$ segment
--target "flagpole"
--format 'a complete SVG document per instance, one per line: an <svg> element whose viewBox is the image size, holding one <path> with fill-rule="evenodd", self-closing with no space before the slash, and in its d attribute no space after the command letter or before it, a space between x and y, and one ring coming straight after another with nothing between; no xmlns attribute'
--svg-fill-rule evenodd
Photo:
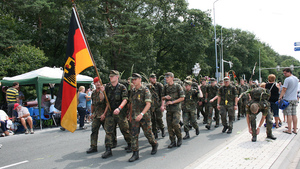
<svg viewBox="0 0 300 169"><path fill-rule="evenodd" d="M82 24L78 14L77 9L75 3L73 3L73 7L75 11L75 13L78 19L79 24L83 34L83 36L85 40L87 47L88 50L90 54L91 58L93 62L94 68L96 72L97 76L99 79L100 84L103 85L102 81L99 74L98 70L96 66L96 64L91 51L87 40L85 34L85 32L84 32ZM106 93L104 89L104 92L103 92L108 106L109 108L110 111L111 109Z"/></svg>

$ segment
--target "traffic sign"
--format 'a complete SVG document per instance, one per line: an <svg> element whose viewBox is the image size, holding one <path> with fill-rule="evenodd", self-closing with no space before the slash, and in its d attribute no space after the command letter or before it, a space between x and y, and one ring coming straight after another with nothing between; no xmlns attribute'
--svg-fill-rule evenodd
<svg viewBox="0 0 300 169"><path fill-rule="evenodd" d="M295 41L294 46L300 46L300 42L296 42Z"/></svg>
<svg viewBox="0 0 300 169"><path fill-rule="evenodd" d="M300 47L296 47L295 46L294 51L300 51Z"/></svg>

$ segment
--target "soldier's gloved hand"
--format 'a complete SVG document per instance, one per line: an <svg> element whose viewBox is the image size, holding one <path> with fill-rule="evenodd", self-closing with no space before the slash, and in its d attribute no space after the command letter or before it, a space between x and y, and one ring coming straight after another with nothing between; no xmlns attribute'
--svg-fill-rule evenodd
<svg viewBox="0 0 300 169"><path fill-rule="evenodd" d="M252 129L250 128L248 129L250 134L252 134Z"/></svg>
<svg viewBox="0 0 300 169"><path fill-rule="evenodd" d="M103 113L100 117L100 120L103 121L105 120L105 115Z"/></svg>
<svg viewBox="0 0 300 169"><path fill-rule="evenodd" d="M260 128L257 128L256 130L256 134L257 136L260 132Z"/></svg>
<svg viewBox="0 0 300 169"><path fill-rule="evenodd" d="M118 115L120 113L120 109L118 108L116 109L115 109L113 113L114 115Z"/></svg>

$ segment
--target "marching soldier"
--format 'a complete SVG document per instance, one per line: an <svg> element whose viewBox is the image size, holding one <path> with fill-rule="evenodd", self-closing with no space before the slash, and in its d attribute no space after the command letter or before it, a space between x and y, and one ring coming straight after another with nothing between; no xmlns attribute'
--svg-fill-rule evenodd
<svg viewBox="0 0 300 169"><path fill-rule="evenodd" d="M163 115L163 113L160 108L161 106L161 102L163 85L160 83L156 81L156 75L153 73L151 74L149 79L151 84L147 86L151 93L152 97L152 103L150 111L151 111L152 130L154 135L155 135L155 138L158 138L157 131L159 129L160 129L162 133L162 137L165 137L164 124L162 119Z"/></svg>
<svg viewBox="0 0 300 169"><path fill-rule="evenodd" d="M185 81L185 98L183 104L183 118L184 130L186 134L185 137L183 137L184 140L190 138L189 131L190 129L189 124L193 125L192 126L196 131L196 135L199 135L199 128L197 123L196 120L195 114L196 110L196 106L198 101L200 97L200 93L197 90L193 89L192 88L192 81Z"/></svg>
<svg viewBox="0 0 300 169"><path fill-rule="evenodd" d="M165 74L165 76L167 84L163 87L162 102L161 111L164 111L165 105L166 103L166 111L167 109L166 117L168 130L169 134L169 138L171 142L171 143L168 147L168 148L172 148L176 146L176 136L177 138L177 146L180 147L182 143L182 137L180 125L179 123L181 118L181 103L184 99L185 95L183 89L178 83L174 83L174 75L171 71Z"/></svg>
<svg viewBox="0 0 300 169"><path fill-rule="evenodd" d="M208 115L207 113L207 109L205 101L205 98L203 97L199 102L197 108L197 119L201 118L200 117L200 111L201 113L202 114L204 119L203 120L203 124L207 124ZM201 79L201 84L200 88L202 92L203 96L207 96L206 95L206 87L207 89L206 79L204 78Z"/></svg>
<svg viewBox="0 0 300 169"><path fill-rule="evenodd" d="M114 135L114 129L117 123L128 145L129 146L124 149L127 149L127 152L131 152L131 136L129 132L129 128L128 121L126 117L127 115L125 111L124 110L122 111L127 102L128 97L128 93L126 87L123 85L119 83L119 72L116 70L111 70L109 75L110 81L105 87L105 92L106 92L111 109L110 111L107 104L105 111L103 115L105 118L105 127L104 127L106 131L105 142L106 150L104 154L103 153L102 158L107 158L113 155L111 149L113 145ZM104 87L100 87L102 92L104 91Z"/></svg>
<svg viewBox="0 0 300 169"><path fill-rule="evenodd" d="M207 103L208 115L208 122L206 126L205 127L209 130L210 130L212 121L213 113L213 109L215 113L215 119L216 123L215 128L219 127L220 116L219 111L217 108L217 97L216 97L218 93L219 87L215 84L217 83L215 79L213 78L210 79L211 83L207 88L206 91L205 102Z"/></svg>
<svg viewBox="0 0 300 169"><path fill-rule="evenodd" d="M92 114L93 121L92 124L91 143L90 148L91 149L87 150L88 155L90 153L97 152L97 146L99 129L101 126L104 127L104 121L105 117L103 115L104 111L106 107L106 103L105 101L103 92L100 89L101 85L98 77L95 77L93 81L95 86L96 86L96 90L94 90L91 96L92 100L91 110Z"/></svg>
<svg viewBox="0 0 300 169"><path fill-rule="evenodd" d="M240 117L245 117L246 113L246 106L249 98L248 94L241 94L247 91L248 90L248 86L245 83L244 79L240 79L239 92L240 98L238 102L238 120L240 120Z"/></svg>
<svg viewBox="0 0 300 169"><path fill-rule="evenodd" d="M129 163L139 159L139 154L138 139L140 130L140 126L144 132L145 137L147 138L149 143L152 145L152 149L151 154L152 155L156 154L158 146L158 144L153 135L151 127L151 115L149 110L151 106L151 94L148 88L141 85L141 77L142 76L137 73L133 73L132 76L132 83L134 84L134 88L132 90L130 97L130 101L132 105L132 109L130 113L131 133L132 137L131 146L133 153L132 157L129 159Z"/></svg>
<svg viewBox="0 0 300 169"><path fill-rule="evenodd" d="M222 133L225 133L228 128L227 134L228 132L228 134L232 133L234 117L235 117L235 110L237 110L237 108L238 94L236 89L235 86L230 85L230 79L227 77L225 77L224 80L224 85L219 89L218 94L217 106L218 110L220 110L221 117L223 128ZM229 123L227 123L227 122L227 113L228 111Z"/></svg>
<svg viewBox="0 0 300 169"><path fill-rule="evenodd" d="M266 90L267 89L262 88L258 87L260 88L255 88L250 91L250 95L251 99L248 104L247 107L247 122L249 131L252 135L252 141L255 142L260 131L260 127L262 126L265 119L267 119L267 132L267 138L274 140L276 140L276 138L272 133L273 121L272 123L273 116L272 112L270 110L270 103L268 102L269 96L269 95ZM256 116L260 113L258 112L262 112L262 117L259 124L258 128L256 128Z"/></svg>

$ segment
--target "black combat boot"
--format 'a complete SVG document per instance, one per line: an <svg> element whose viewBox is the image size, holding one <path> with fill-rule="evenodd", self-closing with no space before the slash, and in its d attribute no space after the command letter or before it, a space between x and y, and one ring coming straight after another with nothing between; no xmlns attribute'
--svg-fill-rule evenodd
<svg viewBox="0 0 300 169"><path fill-rule="evenodd" d="M133 162L139 159L139 151L133 151L133 155L132 156L129 160L129 162Z"/></svg>
<svg viewBox="0 0 300 169"><path fill-rule="evenodd" d="M196 135L199 135L200 133L199 128L197 128L196 131Z"/></svg>
<svg viewBox="0 0 300 169"><path fill-rule="evenodd" d="M209 130L210 130L210 125L207 124L205 127Z"/></svg>
<svg viewBox="0 0 300 169"><path fill-rule="evenodd" d="M219 120L216 120L216 123L215 128L218 128L219 126Z"/></svg>
<svg viewBox="0 0 300 169"><path fill-rule="evenodd" d="M106 147L106 151L105 152L102 156L102 158L106 159L107 158L112 156L112 152L110 147Z"/></svg>
<svg viewBox="0 0 300 169"><path fill-rule="evenodd" d="M230 127L227 132L227 134L231 134L232 133L232 129Z"/></svg>
<svg viewBox="0 0 300 169"><path fill-rule="evenodd" d="M161 129L162 137L165 137L165 133L164 128Z"/></svg>
<svg viewBox="0 0 300 169"><path fill-rule="evenodd" d="M93 147L90 148L90 149L86 151L87 154L97 152L97 148Z"/></svg>
<svg viewBox="0 0 300 169"><path fill-rule="evenodd" d="M172 141L168 147L169 148L177 147L176 146L176 142L174 141L173 143Z"/></svg>
<svg viewBox="0 0 300 169"><path fill-rule="evenodd" d="M278 139L273 135L271 134L272 135L268 135L267 138L274 140Z"/></svg>
<svg viewBox="0 0 300 169"><path fill-rule="evenodd" d="M125 147L126 152L128 153L132 152L131 147L131 142L130 144L129 142L127 147Z"/></svg>
<svg viewBox="0 0 300 169"><path fill-rule="evenodd" d="M252 142L256 142L257 138L257 136L253 136L252 138Z"/></svg>
<svg viewBox="0 0 300 169"><path fill-rule="evenodd" d="M227 126L224 126L222 132L223 133L225 133L228 128Z"/></svg>
<svg viewBox="0 0 300 169"><path fill-rule="evenodd" d="M178 138L177 145L177 147L180 147L182 144L182 138Z"/></svg>
<svg viewBox="0 0 300 169"><path fill-rule="evenodd" d="M183 138L185 141L185 139L189 139L190 138L189 133L190 132L186 132L186 134Z"/></svg>
<svg viewBox="0 0 300 169"><path fill-rule="evenodd" d="M152 148L151 155L153 155L157 153L158 143L154 144L156 145L152 145Z"/></svg>

